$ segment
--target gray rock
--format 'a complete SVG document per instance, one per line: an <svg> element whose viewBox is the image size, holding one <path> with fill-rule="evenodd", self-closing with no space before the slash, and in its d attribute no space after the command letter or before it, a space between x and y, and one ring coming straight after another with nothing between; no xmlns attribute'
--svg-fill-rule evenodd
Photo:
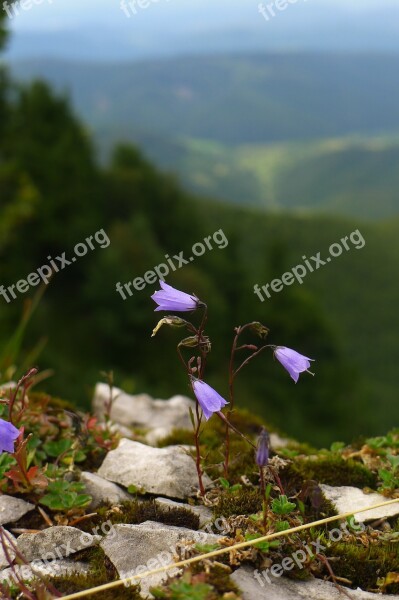
<svg viewBox="0 0 399 600"><path fill-rule="evenodd" d="M191 512L199 517L199 524L201 528L213 521L213 516L212 511L208 508L204 506L193 506L189 504L176 502L166 498L159 497L155 499L155 503L157 508L159 512L165 513L169 512L174 509L178 508L182 508L186 510Z"/></svg>
<svg viewBox="0 0 399 600"><path fill-rule="evenodd" d="M88 574L90 569L88 564L81 562L75 562L71 560L62 560L57 560L50 563L40 562L39 561L26 565L15 565L14 569L8 568L0 572L0 582L11 583L16 580L14 574L15 570L21 578L26 582L41 576L49 576L53 577L69 575L73 573L82 574Z"/></svg>
<svg viewBox="0 0 399 600"><path fill-rule="evenodd" d="M131 500L134 498L124 490L114 483L110 482L95 474L88 472L81 472L81 480L85 485L85 493L89 494L93 499L89 509L94 509L104 502L108 502L115 506L125 501Z"/></svg>
<svg viewBox="0 0 399 600"><path fill-rule="evenodd" d="M278 434L274 433L270 433L270 444L271 448L275 451L282 448L285 448L288 444L292 442L292 440L285 438L280 437Z"/></svg>
<svg viewBox="0 0 399 600"><path fill-rule="evenodd" d="M35 508L34 505L23 500L6 495L0 495L0 525L9 523L13 523L17 521L27 513Z"/></svg>
<svg viewBox="0 0 399 600"><path fill-rule="evenodd" d="M250 567L241 567L232 574L231 578L242 592L242 600L336 600L342 600L346 597L331 583L316 579L305 581L291 580L285 577L278 578L268 575L270 583L263 577L261 573ZM360 590L351 590L344 588L353 600L374 600L384 598L391 600L399 600L399 595L378 595ZM258 580L254 576L255 572L259 575Z"/></svg>
<svg viewBox="0 0 399 600"><path fill-rule="evenodd" d="M96 536L83 532L76 528L68 526L53 526L38 533L26 534L20 535L17 541L17 545L19 550L27 561L31 562L38 559L48 561L58 559L63 557L67 557L76 552L92 546L96 543L101 540L101 536Z"/></svg>
<svg viewBox="0 0 399 600"><path fill-rule="evenodd" d="M175 428L191 429L191 424L189 416L189 408L195 406L194 401L181 395L174 396L168 400L153 399L147 394L130 395L117 388L113 388L113 401L111 413L111 419L116 423L123 426L150 430L148 434L148 443L155 443L170 433ZM104 415L104 408L110 397L110 389L108 385L103 383L98 383L95 389L93 401L93 411L101 420Z"/></svg>
<svg viewBox="0 0 399 600"><path fill-rule="evenodd" d="M140 574L173 563L176 552L176 545L185 541L203 544L213 544L218 543L220 536L192 530L180 527L167 526L156 522L148 521L138 525L115 525L112 534L106 536L100 544L104 552L114 565L118 572L121 579ZM158 573L137 581L141 586L142 593L148 594L150 587L156 586L166 579L165 573ZM168 575L175 575L179 572L177 568L168 571Z"/></svg>
<svg viewBox="0 0 399 600"><path fill-rule="evenodd" d="M7 553L11 562L15 557L15 553L12 547L12 542L15 546L17 540L11 533L7 531L4 537L4 543L7 549ZM0 543L0 569L2 569L9 566L10 564L6 557L6 554L3 547L3 543Z"/></svg>
<svg viewBox="0 0 399 600"><path fill-rule="evenodd" d="M357 514L356 510L377 504L388 500L387 498L377 493L366 494L361 490L357 488L348 486L335 487L324 484L319 484L322 490L324 495L334 506L338 514L352 512L358 522L363 522L385 518L399 515L399 501L395 504Z"/></svg>
<svg viewBox="0 0 399 600"><path fill-rule="evenodd" d="M98 475L108 480L122 485L127 488L133 485L141 491L173 498L184 499L191 495L195 494L198 489L198 480L194 460L182 446L171 446L163 448L156 448L123 438L116 449L109 452L99 470ZM204 474L203 481L205 486L209 486L212 481Z"/></svg>

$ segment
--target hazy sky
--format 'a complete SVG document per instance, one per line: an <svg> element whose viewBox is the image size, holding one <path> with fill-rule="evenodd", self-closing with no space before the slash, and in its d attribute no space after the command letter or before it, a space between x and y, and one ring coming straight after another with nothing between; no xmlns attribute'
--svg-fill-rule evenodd
<svg viewBox="0 0 399 600"><path fill-rule="evenodd" d="M128 60L176 54L229 51L297 51L301 50L354 51L399 51L399 0L297 0L288 4L284 11L276 11L275 17L268 22L259 13L258 7L261 0L148 0L147 8L138 8L135 15L130 7L127 14L121 8L121 2L137 6L139 0L44 0L38 5L35 0L29 10L19 9L19 14L10 20L10 26L13 31L7 53L8 58L56 57L95 60ZM276 0L263 0L264 5Z"/></svg>
<svg viewBox="0 0 399 600"><path fill-rule="evenodd" d="M162 27L173 30L183 24L185 19L196 20L198 27L227 26L244 21L247 25L252 21L259 23L258 0L151 0L152 4L147 9L141 9L135 19L127 19L120 7L120 0L42 0L42 4L33 6L30 11L21 11L19 16L11 21L11 25L14 30L29 29L57 29L72 28L79 25L100 23L114 27L132 25L134 20L142 26ZM399 0L297 0L297 4L288 6L291 15L300 10L309 14L330 11L332 15L337 11L354 12L377 11L398 5Z"/></svg>

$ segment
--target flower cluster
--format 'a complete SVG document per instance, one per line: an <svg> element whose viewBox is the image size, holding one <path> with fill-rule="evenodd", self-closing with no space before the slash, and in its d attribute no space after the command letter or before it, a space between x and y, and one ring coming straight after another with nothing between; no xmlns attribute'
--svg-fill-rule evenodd
<svg viewBox="0 0 399 600"><path fill-rule="evenodd" d="M176 289L162 281L160 281L161 290L155 292L151 297L158 305L155 311L166 311L187 312L195 310L201 306L205 306L194 294L190 295ZM200 379L191 378L192 382L193 391L207 421L213 413L217 413L228 403L217 391ZM288 372L296 384L301 373L306 371L310 373L309 368L311 359L289 348L281 346L269 346L274 350L274 354L277 359ZM169 323L167 319L161 320L165 323L173 325L172 317L169 317Z"/></svg>
<svg viewBox="0 0 399 600"><path fill-rule="evenodd" d="M160 320L152 332L153 337L164 324L174 327L186 327L191 335L183 339L177 346L179 357L187 372L196 401L196 421L192 412L191 417L193 425L197 457L196 463L201 495L205 493L202 478L201 459L199 441L202 416L208 421L214 413L223 420L226 426L225 456L224 471L227 477L230 445L229 441L230 429L244 438L253 446L251 442L233 426L228 417L232 413L234 401L234 379L240 371L244 367L264 350L268 348L272 350L275 357L288 372L296 384L301 373L309 370L311 359L289 348L282 346L268 345L258 346L254 344L238 345L239 337L245 330L249 330L263 341L269 333L269 329L257 321L236 328L231 354L230 363L229 380L230 402L225 399L203 379L207 356L211 348L211 343L209 339L204 333L205 324L207 320L207 306L196 295L183 292L176 289L160 280L161 289L155 292L151 297L157 305L156 311L192 312L198 309L203 309L203 316L199 327L174 315L169 315ZM264 430L260 436L256 453L256 461L261 471L263 467L267 466L269 459L269 434ZM234 367L237 350L245 350L250 353L238 368ZM192 357L186 362L182 354L183 348L197 351L197 355ZM227 417L221 410L228 405Z"/></svg>

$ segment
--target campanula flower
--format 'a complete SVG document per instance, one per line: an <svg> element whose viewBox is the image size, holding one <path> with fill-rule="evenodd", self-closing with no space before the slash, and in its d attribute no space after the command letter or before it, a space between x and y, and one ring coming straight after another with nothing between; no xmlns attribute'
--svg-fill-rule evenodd
<svg viewBox="0 0 399 600"><path fill-rule="evenodd" d="M14 453L14 445L15 441L18 437L20 432L13 424L2 419L0 419L0 453L5 452Z"/></svg>
<svg viewBox="0 0 399 600"><path fill-rule="evenodd" d="M159 306L154 311L191 311L197 309L202 304L196 296L179 291L165 283L164 281L160 280L161 290L155 292L151 297Z"/></svg>
<svg viewBox="0 0 399 600"><path fill-rule="evenodd" d="M302 355L294 350L284 347L278 346L274 351L274 355L282 365L288 372L293 380L297 383L300 373L306 371L313 375L314 374L307 370L310 368L310 361L315 360Z"/></svg>
<svg viewBox="0 0 399 600"><path fill-rule="evenodd" d="M229 403L219 394L219 393L210 386L201 380L192 379L192 384L194 393L200 405L206 419L207 420L211 417L213 413L218 412Z"/></svg>
<svg viewBox="0 0 399 600"><path fill-rule="evenodd" d="M258 439L258 442L256 454L256 462L259 467L263 467L267 466L269 459L269 450L270 440L268 432L263 428Z"/></svg>

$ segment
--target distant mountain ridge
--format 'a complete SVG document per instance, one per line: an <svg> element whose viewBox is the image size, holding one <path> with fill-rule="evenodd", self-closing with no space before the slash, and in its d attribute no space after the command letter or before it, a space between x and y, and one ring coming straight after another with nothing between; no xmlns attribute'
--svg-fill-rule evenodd
<svg viewBox="0 0 399 600"><path fill-rule="evenodd" d="M59 90L70 94L77 112L89 124L103 157L116 141L134 142L142 147L151 159L163 168L176 172L189 188L203 195L218 197L238 203L260 205L270 209L308 210L375 218L385 218L399 213L398 183L399 135L399 55L351 55L302 53L298 54L264 54L174 58L113 65L69 62L55 60L19 62L11 64L14 75L22 81L39 76L46 79Z"/></svg>

